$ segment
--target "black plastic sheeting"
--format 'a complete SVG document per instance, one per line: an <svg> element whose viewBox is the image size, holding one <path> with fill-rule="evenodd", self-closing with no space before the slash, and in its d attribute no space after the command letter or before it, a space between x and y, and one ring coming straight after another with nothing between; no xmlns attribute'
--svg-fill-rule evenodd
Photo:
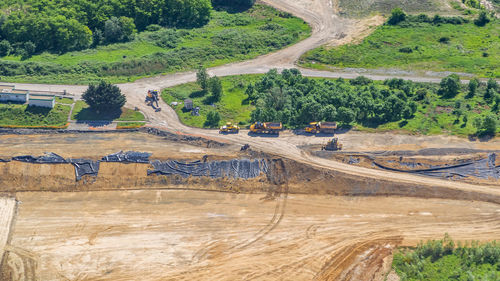
<svg viewBox="0 0 500 281"><path fill-rule="evenodd" d="M10 162L12 160L10 159L4 159L0 158L0 162L5 162L3 163L7 162Z"/></svg>
<svg viewBox="0 0 500 281"><path fill-rule="evenodd" d="M20 156L13 157L12 160L17 161L30 163L47 164L54 164L67 163L67 161L62 157L54 153L47 153L44 155L39 157L35 157L30 155Z"/></svg>
<svg viewBox="0 0 500 281"><path fill-rule="evenodd" d="M104 156L101 161L108 162L114 162L135 163L148 163L150 162L149 157L153 154L145 152L139 152L129 151L125 152L121 151L120 152L108 155L109 156Z"/></svg>
<svg viewBox="0 0 500 281"><path fill-rule="evenodd" d="M262 173L267 173L268 169L267 161L263 160L235 159L234 160L222 161L217 161L203 162L199 161L186 163L177 161L153 161L152 164L155 170L148 170L148 175L154 174L171 175L180 175L185 178L192 176L197 177L201 177L205 176L213 178L224 178L222 177L238 179L239 178L248 179L257 177Z"/></svg>
<svg viewBox="0 0 500 281"><path fill-rule="evenodd" d="M86 159L68 159L68 163L72 163L75 168L75 172L76 180L80 181L84 175L88 175L92 176L97 177L100 165L100 161L94 161Z"/></svg>
<svg viewBox="0 0 500 281"><path fill-rule="evenodd" d="M428 176L444 178L452 178L457 177L461 178L472 177L487 179L493 178L496 179L500 179L500 166L495 166L496 158L496 153L491 153L484 159L463 163L451 166L440 166L427 169L409 170L404 170L387 167L381 164L374 162L375 166L388 170L410 173L414 173Z"/></svg>

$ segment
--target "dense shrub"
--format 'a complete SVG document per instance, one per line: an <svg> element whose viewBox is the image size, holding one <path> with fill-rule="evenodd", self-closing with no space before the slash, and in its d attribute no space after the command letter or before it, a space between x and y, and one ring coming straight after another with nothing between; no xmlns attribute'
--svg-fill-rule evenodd
<svg viewBox="0 0 500 281"><path fill-rule="evenodd" d="M95 1L91 0L67 1L24 0L8 5L3 5L9 8L0 11L0 38L7 40L13 45L31 41L36 45L36 51L42 51L65 52L75 50L80 50L103 43L123 42L131 39L136 28L140 31L153 24L176 27L196 27L204 25L210 20L211 6L210 0L111 0ZM97 34L93 37L93 32Z"/></svg>
<svg viewBox="0 0 500 281"><path fill-rule="evenodd" d="M299 71L295 69L285 70L279 75L276 70L272 70L254 85L249 85L249 100L255 104L256 108L251 115L252 121L279 121L292 126L301 126L313 121L337 121L345 124L349 124L355 121L364 124L372 125L395 121L410 117L416 112L417 106L412 100L417 88L416 84L398 79L393 79L386 81L385 85L375 84L369 79L365 77L359 77L347 83L341 79L335 81L329 80L319 81L303 77Z"/></svg>

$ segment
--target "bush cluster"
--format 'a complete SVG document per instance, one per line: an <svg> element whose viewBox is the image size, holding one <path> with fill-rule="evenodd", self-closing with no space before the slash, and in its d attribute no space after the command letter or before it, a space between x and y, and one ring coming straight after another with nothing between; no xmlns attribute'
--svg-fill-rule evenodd
<svg viewBox="0 0 500 281"><path fill-rule="evenodd" d="M303 77L297 69L284 70L280 75L276 70L272 70L254 85L249 85L246 92L249 97L249 101L255 104L256 108L251 115L253 121L278 121L291 126L300 126L313 121L337 121L346 125L355 121L364 124L379 124L411 118L417 109L416 101L420 98L417 93L421 86L409 81L398 79L392 79L385 81L383 85L373 83L370 79L362 76L348 82L342 79L334 80L316 80Z"/></svg>

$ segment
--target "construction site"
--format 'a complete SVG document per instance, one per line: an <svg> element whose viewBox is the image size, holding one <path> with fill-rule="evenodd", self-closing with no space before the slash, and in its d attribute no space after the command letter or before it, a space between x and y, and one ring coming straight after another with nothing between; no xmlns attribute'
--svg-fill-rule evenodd
<svg viewBox="0 0 500 281"><path fill-rule="evenodd" d="M175 110L160 98L161 89L197 80L195 71L146 78L118 85L127 99L127 106L143 112L147 119L145 127L122 130L80 130L0 129L0 280L18 281L67 280L350 280L400 281L392 266L394 253L403 247L414 247L421 241L441 238L446 234L463 243L473 241L486 242L500 239L500 138L470 139L448 135L411 135L392 132L370 133L336 128L338 123L313 120L301 130L286 130L280 122L256 122L244 128L225 119L221 128L205 129L186 126L179 119ZM323 44L338 45L348 43L368 34L371 26L383 23L379 15L361 20L342 18L338 11L338 1L322 0L263 0L264 3L304 19L313 29L312 36L285 49L244 62L207 69L213 75L252 74L293 67L302 53ZM68 93L75 100L80 100L86 87L74 85L49 85L21 84L11 88ZM304 76L355 78L359 73L336 73L304 69ZM436 82L434 77L409 77L415 81ZM184 100L184 108L197 109L191 100ZM372 79L385 80L389 75L371 75Z"/></svg>

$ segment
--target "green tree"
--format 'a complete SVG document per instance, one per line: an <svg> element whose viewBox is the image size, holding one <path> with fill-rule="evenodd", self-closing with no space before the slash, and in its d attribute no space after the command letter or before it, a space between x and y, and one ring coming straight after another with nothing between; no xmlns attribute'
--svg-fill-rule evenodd
<svg viewBox="0 0 500 281"><path fill-rule="evenodd" d="M116 17L112 17L106 21L104 27L104 36L107 43L113 43L120 42L123 38L124 34L122 29L120 20Z"/></svg>
<svg viewBox="0 0 500 281"><path fill-rule="evenodd" d="M36 50L36 46L33 42L29 41L28 41L23 44L24 49L23 47L24 52L25 51L22 56L22 60L24 60L31 57L35 52Z"/></svg>
<svg viewBox="0 0 500 281"><path fill-rule="evenodd" d="M406 15L402 9L400 8L395 8L391 11L391 15L389 18L387 23L390 25L396 25L406 19Z"/></svg>
<svg viewBox="0 0 500 281"><path fill-rule="evenodd" d="M215 76L211 78L210 78L208 82L210 93L211 91L212 97L212 101L215 102L219 102L222 96L223 92L221 80L216 76Z"/></svg>
<svg viewBox="0 0 500 281"><path fill-rule="evenodd" d="M485 24L489 23L490 19L489 19L486 11L482 10L479 14L478 16L479 17L474 20L474 24L481 27L487 25Z"/></svg>
<svg viewBox="0 0 500 281"><path fill-rule="evenodd" d="M352 109L344 107L339 107L337 110L337 119L345 124L349 124L353 122L355 117L355 114Z"/></svg>
<svg viewBox="0 0 500 281"><path fill-rule="evenodd" d="M212 6L210 0L165 0L165 5L163 11L162 20L165 25L176 27L197 27L205 25L210 20Z"/></svg>
<svg viewBox="0 0 500 281"><path fill-rule="evenodd" d="M477 131L477 135L483 136L486 135L495 135L497 127L497 117L493 114L489 114L483 118L479 117L474 120L474 126L476 127Z"/></svg>
<svg viewBox="0 0 500 281"><path fill-rule="evenodd" d="M134 34L137 32L135 24L133 19L128 17L123 16L119 19L122 32L122 40L120 41L129 41L133 39L134 38Z"/></svg>
<svg viewBox="0 0 500 281"><path fill-rule="evenodd" d="M499 89L499 85L495 79L491 78L487 81L487 89L490 90L490 89L496 91L500 90Z"/></svg>
<svg viewBox="0 0 500 281"><path fill-rule="evenodd" d="M205 127L214 128L218 127L219 124L221 119L220 114L216 111L211 111L207 114L207 118L205 123Z"/></svg>
<svg viewBox="0 0 500 281"><path fill-rule="evenodd" d="M438 92L438 94L442 95L444 97L449 98L453 97L457 95L460 89L460 80L458 76L459 75L453 74L442 79L440 83L440 88Z"/></svg>
<svg viewBox="0 0 500 281"><path fill-rule="evenodd" d="M468 98L472 98L476 94L477 88L478 88L480 83L478 79L476 78L474 78L470 80L468 86L469 91L466 97Z"/></svg>
<svg viewBox="0 0 500 281"><path fill-rule="evenodd" d="M247 8L252 6L255 4L255 0L212 0L212 3L215 5L233 6L238 7L242 7Z"/></svg>
<svg viewBox="0 0 500 281"><path fill-rule="evenodd" d="M115 85L102 81L98 84L90 84L88 88L82 96L83 99L90 107L92 109L99 113L106 111L113 112L118 110L125 105L126 101L126 97L122 94L120 89Z"/></svg>
<svg viewBox="0 0 500 281"><path fill-rule="evenodd" d="M208 89L208 84L209 76L205 68L204 67L200 67L198 70L196 75L197 79L197 83L202 89L202 90L206 92Z"/></svg>
<svg viewBox="0 0 500 281"><path fill-rule="evenodd" d="M12 51L13 49L9 41L5 40L1 40L3 41L0 41L0 57L8 56Z"/></svg>

